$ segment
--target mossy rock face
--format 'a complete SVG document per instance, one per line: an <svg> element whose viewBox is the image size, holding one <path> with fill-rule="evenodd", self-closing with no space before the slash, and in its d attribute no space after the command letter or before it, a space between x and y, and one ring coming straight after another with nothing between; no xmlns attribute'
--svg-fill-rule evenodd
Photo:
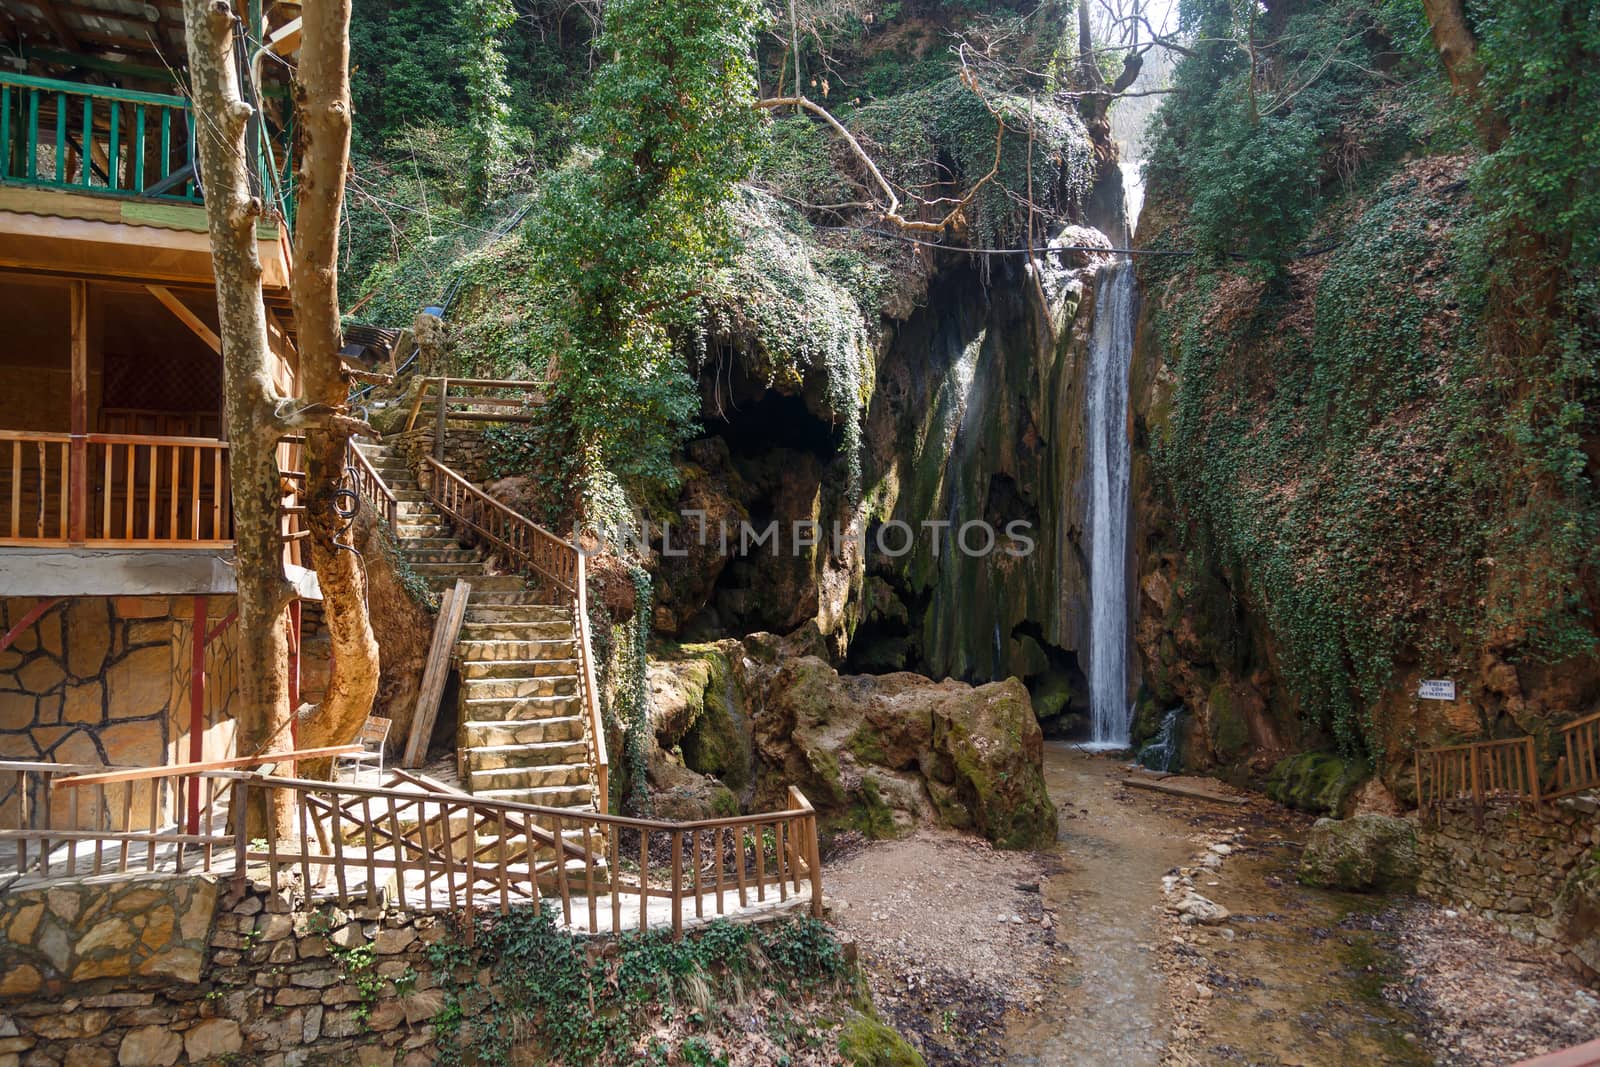
<svg viewBox="0 0 1600 1067"><path fill-rule="evenodd" d="M1308 837L1299 866L1299 881L1313 887L1354 891L1414 891L1420 868L1415 827L1410 821L1392 816L1367 814L1343 820L1319 819Z"/></svg>
<svg viewBox="0 0 1600 1067"><path fill-rule="evenodd" d="M1575 865L1560 888L1553 903L1553 916L1558 926L1563 944L1590 968L1600 969L1600 848L1596 848Z"/></svg>
<svg viewBox="0 0 1600 1067"><path fill-rule="evenodd" d="M1225 761L1241 755L1249 744L1249 729L1242 710L1232 692L1225 683L1219 682L1213 687L1208 696L1208 736L1212 750L1218 758Z"/></svg>
<svg viewBox="0 0 1600 1067"><path fill-rule="evenodd" d="M1337 816L1345 810L1348 800L1370 772L1364 762L1352 761L1324 752L1305 752L1282 760L1273 767L1266 784L1268 797L1286 806L1311 813Z"/></svg>
<svg viewBox="0 0 1600 1067"><path fill-rule="evenodd" d="M862 1014L854 1014L841 1028L838 1044L840 1054L844 1062L851 1067L926 1067L925 1060L899 1033L877 1018Z"/></svg>
<svg viewBox="0 0 1600 1067"><path fill-rule="evenodd" d="M722 701L708 692L703 713L682 739L681 748L685 764L697 773L713 775L734 790L742 789L750 782L753 771L749 742L740 732L731 712Z"/></svg>

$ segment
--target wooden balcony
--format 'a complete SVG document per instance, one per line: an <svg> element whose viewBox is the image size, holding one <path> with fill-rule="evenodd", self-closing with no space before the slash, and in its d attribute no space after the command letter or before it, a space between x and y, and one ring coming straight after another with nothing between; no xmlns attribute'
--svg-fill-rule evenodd
<svg viewBox="0 0 1600 1067"><path fill-rule="evenodd" d="M211 281L211 266L201 187L196 183L194 115L186 98L0 71L0 268L179 284ZM257 192L279 218L263 220L257 232L269 300L287 289L290 260L286 230L293 213L286 158L263 129L257 128L251 161Z"/></svg>

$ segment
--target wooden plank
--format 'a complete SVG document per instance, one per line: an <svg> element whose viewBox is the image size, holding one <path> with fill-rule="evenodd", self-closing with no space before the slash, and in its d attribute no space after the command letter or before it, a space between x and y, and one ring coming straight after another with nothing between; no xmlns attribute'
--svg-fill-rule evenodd
<svg viewBox="0 0 1600 1067"><path fill-rule="evenodd" d="M421 765L436 721L439 705L448 676L448 663L464 618L471 589L470 583L458 579L453 589L446 592L437 620L407 743L401 762L403 767L414 768Z"/></svg>
<svg viewBox="0 0 1600 1067"><path fill-rule="evenodd" d="M155 779L247 767L267 763L287 763L355 754L361 751L361 745L345 745L232 758L195 763L175 764L152 768L124 769L110 772L68 776L55 779L52 783L52 788L95 785Z"/></svg>
<svg viewBox="0 0 1600 1067"><path fill-rule="evenodd" d="M300 48L302 33L302 17L297 16L272 32L266 42L266 48L278 56L288 56L296 52Z"/></svg>
<svg viewBox="0 0 1600 1067"><path fill-rule="evenodd" d="M1248 802L1243 798L1220 796L1197 789L1174 785L1158 781L1149 781L1136 778L1122 778L1121 784L1145 790L1213 802L1226 805L1241 806Z"/></svg>

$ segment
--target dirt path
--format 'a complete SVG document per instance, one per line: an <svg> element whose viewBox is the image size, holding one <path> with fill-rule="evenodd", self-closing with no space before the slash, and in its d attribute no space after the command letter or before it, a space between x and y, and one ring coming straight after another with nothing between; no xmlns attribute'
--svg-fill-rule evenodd
<svg viewBox="0 0 1600 1067"><path fill-rule="evenodd" d="M1003 1055L999 1043L1005 1013L1030 1005L1045 992L1043 977L1057 949L1054 922L1044 911L1039 890L1048 873L1046 858L1032 853L1000 852L972 836L926 829L907 839L870 845L828 862L824 877L836 927L856 941L879 1010L920 1049L933 1067L999 1062Z"/></svg>

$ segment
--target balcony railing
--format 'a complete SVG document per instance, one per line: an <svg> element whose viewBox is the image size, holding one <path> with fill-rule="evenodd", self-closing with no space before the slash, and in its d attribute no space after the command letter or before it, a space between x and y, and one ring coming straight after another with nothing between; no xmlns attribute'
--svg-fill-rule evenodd
<svg viewBox="0 0 1600 1067"><path fill-rule="evenodd" d="M0 159L0 179L55 188L120 193L189 202L200 201L193 162L194 124L192 111L183 97L120 89L0 72L0 143L5 150Z"/></svg>
<svg viewBox="0 0 1600 1067"><path fill-rule="evenodd" d="M0 182L67 190L150 198L171 202L200 203L202 195L195 159L195 124L190 102L183 97L0 72ZM252 128L250 152L259 194L292 223L292 204L286 192L289 162L258 122Z"/></svg>
<svg viewBox="0 0 1600 1067"><path fill-rule="evenodd" d="M98 433L75 438L68 434L0 430L0 545L45 547L79 543L131 548L222 547L232 544L233 532L227 442L210 438ZM286 439L279 445L279 463L290 491L284 497L280 522L288 563L301 563L304 522L297 500L302 459L299 439Z"/></svg>

